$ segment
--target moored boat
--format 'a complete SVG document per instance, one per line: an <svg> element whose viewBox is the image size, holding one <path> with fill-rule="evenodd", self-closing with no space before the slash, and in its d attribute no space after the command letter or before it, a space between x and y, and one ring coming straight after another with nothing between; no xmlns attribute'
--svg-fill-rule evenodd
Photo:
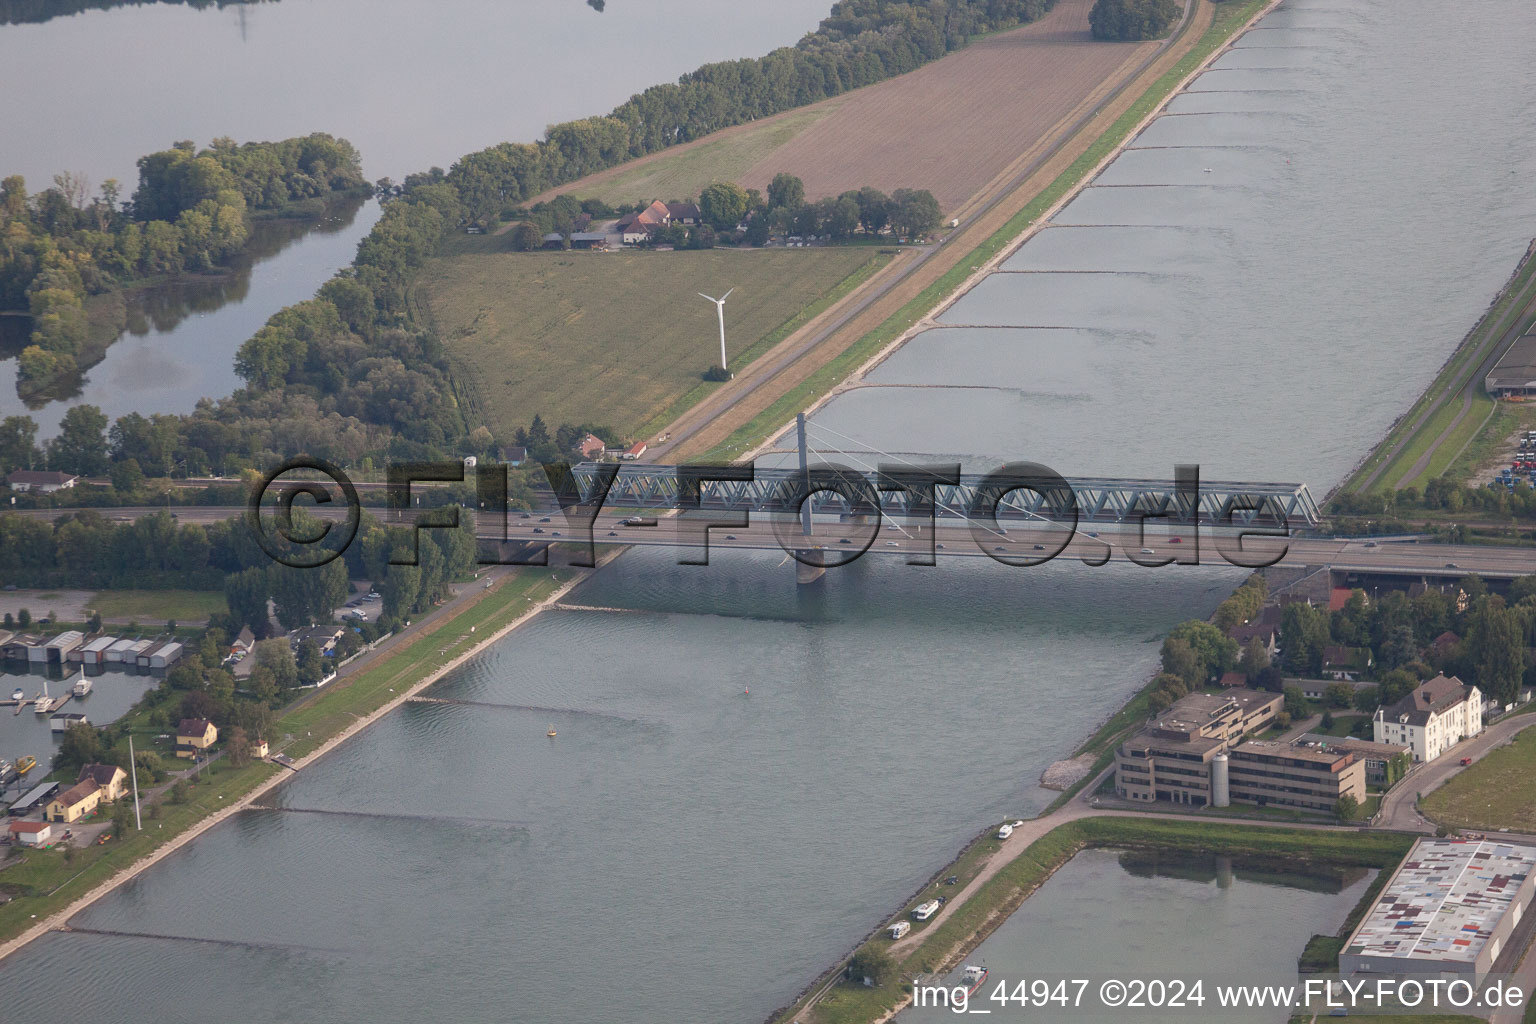
<svg viewBox="0 0 1536 1024"><path fill-rule="evenodd" d="M16 763L16 771L20 774L24 774L31 770L36 764L36 759L31 756L24 756Z"/></svg>
<svg viewBox="0 0 1536 1024"><path fill-rule="evenodd" d="M92 683L82 672L80 676L74 684L71 691L74 696L78 698L87 696L92 691Z"/></svg>

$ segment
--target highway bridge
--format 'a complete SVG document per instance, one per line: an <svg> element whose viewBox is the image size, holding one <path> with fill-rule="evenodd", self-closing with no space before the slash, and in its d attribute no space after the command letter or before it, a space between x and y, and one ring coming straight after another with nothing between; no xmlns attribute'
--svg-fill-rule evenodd
<svg viewBox="0 0 1536 1024"><path fill-rule="evenodd" d="M779 514L749 515L746 525L707 526L704 521L724 518L709 509L647 516L625 508L601 511L594 518L586 508L574 507L500 515L461 509L459 513L476 516L476 533L505 559L533 560L550 544L586 546L589 533L593 544L676 549L679 560L701 561L708 552L790 550L832 567L855 556L899 558L914 564L961 557L988 557L1017 566L1069 560L1091 566L1116 562L1144 565L1227 565L1233 552L1242 564L1273 564L1301 568L1331 568L1340 580L1392 577L1448 582L1472 573L1496 581L1536 573L1536 547L1497 547L1321 537L1294 533L1287 537L1240 536L1241 528L1180 528L1152 520L1145 526L1083 524L1070 533L1067 524L1044 522L984 524L936 516L930 525L892 516L866 517L816 514L806 535L802 518ZM246 515L244 506L180 506L173 509L181 523L207 523ZM166 511L164 506L89 510L111 519L128 520ZM76 510L47 508L16 513L50 520ZM346 509L335 503L312 510L325 519L342 519ZM380 520L413 521L417 510L391 516L377 509Z"/></svg>

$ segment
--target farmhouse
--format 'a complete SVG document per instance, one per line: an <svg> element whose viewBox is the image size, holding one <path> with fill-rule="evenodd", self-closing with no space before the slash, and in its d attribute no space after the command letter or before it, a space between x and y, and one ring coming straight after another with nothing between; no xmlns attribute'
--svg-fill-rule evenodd
<svg viewBox="0 0 1536 1024"><path fill-rule="evenodd" d="M605 443L593 434L587 433L578 443L576 447L578 452L585 458L590 460L601 456L605 450Z"/></svg>
<svg viewBox="0 0 1536 1024"><path fill-rule="evenodd" d="M79 478L73 475L55 471L15 470L5 479L10 489L23 493L32 492L46 494L73 487Z"/></svg>
<svg viewBox="0 0 1536 1024"><path fill-rule="evenodd" d="M1463 683L1457 678L1441 674L1423 683L1392 706L1378 709L1373 719L1373 738L1376 743L1400 744L1410 747L1416 762L1431 761L1465 738L1481 734L1483 727L1483 698L1477 687Z"/></svg>

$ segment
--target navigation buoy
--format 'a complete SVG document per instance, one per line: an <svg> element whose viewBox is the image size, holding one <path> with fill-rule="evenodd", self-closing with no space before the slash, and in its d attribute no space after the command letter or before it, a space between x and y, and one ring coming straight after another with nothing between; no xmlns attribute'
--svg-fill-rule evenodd
<svg viewBox="0 0 1536 1024"><path fill-rule="evenodd" d="M547 736L550 738L555 738L557 734L555 729L552 725L547 732Z"/></svg>
<svg viewBox="0 0 1536 1024"><path fill-rule="evenodd" d="M750 692L749 688L744 688L744 696L746 696L750 694Z"/></svg>

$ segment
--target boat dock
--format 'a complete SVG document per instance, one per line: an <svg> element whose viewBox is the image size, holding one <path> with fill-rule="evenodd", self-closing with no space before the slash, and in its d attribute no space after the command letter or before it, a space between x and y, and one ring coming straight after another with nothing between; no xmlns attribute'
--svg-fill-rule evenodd
<svg viewBox="0 0 1536 1024"><path fill-rule="evenodd" d="M20 715L27 707L32 707L40 714L50 714L61 708L73 698L73 694L66 694L58 697L46 696L39 692L35 697L17 700L9 698L0 699L0 706L14 707L13 715Z"/></svg>

